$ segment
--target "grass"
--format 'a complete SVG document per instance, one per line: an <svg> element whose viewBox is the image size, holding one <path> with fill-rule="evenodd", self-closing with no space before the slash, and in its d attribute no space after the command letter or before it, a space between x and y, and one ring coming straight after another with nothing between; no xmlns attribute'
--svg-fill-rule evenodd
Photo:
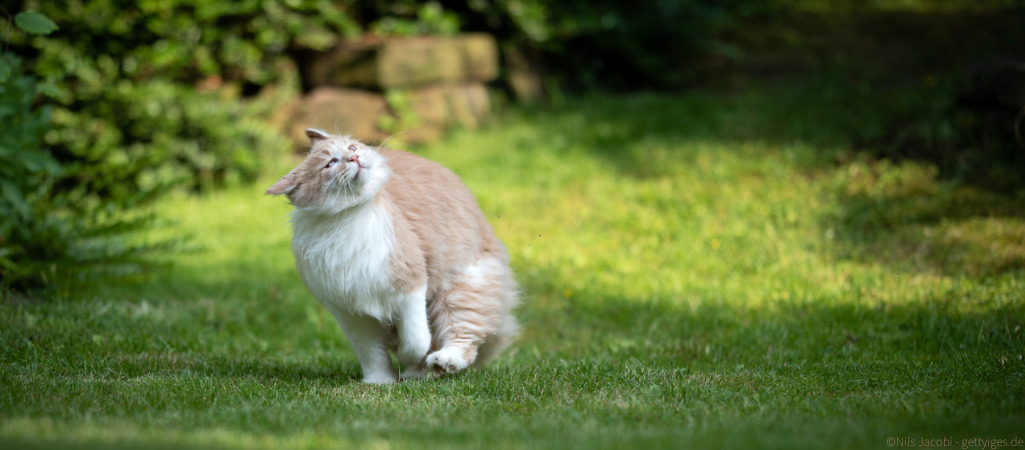
<svg viewBox="0 0 1025 450"><path fill-rule="evenodd" d="M489 129L459 132L441 143L414 150L454 169L470 187L509 251L525 293L520 315L525 329L516 347L486 368L439 380L418 380L390 386L364 386L354 355L332 318L303 287L291 264L286 203L261 192L296 161L283 154L262 182L199 198L169 198L154 208L169 225L157 233L191 236L199 251L176 256L174 269L135 284L100 284L45 303L11 300L0 304L0 442L3 448L406 448L439 447L641 448L732 447L882 448L889 439L949 438L951 446L982 448L980 439L1025 440L1025 192L992 190L945 175L929 162L879 160L861 146L885 138L885 127L903 107L954 83L940 74L928 84L847 87L848 80L828 74L803 84L775 81L724 91L585 97L547 108L510 110Z"/></svg>
<svg viewBox="0 0 1025 450"><path fill-rule="evenodd" d="M758 93L735 95L696 92L677 96L587 97L553 109L512 111L498 126L417 150L461 173L509 249L525 293L522 338L513 351L485 369L449 378L380 387L358 384L359 366L330 315L305 291L292 268L285 202L261 195L263 183L201 198L172 198L156 208L161 217L178 223L163 232L191 234L202 251L178 257L176 268L142 284L98 286L68 298L44 303L6 303L1 306L0 439L7 447L207 447L265 448L481 446L568 448L727 446L855 448L882 447L888 437L1024 438L1025 223L1021 198L985 192L937 177L936 171L920 163L884 163L850 153L842 140L759 139L762 108ZM294 161L283 157L272 174L283 174Z"/></svg>

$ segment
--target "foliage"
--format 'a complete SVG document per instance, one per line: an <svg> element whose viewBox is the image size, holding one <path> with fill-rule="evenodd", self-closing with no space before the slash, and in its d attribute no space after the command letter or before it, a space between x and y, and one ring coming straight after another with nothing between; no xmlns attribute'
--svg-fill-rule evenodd
<svg viewBox="0 0 1025 450"><path fill-rule="evenodd" d="M369 28L374 34L386 36L454 35L460 30L460 18L453 12L445 11L439 3L431 1L419 5L396 2L389 6L393 14L385 15L372 23ZM412 11L415 7L415 14L402 14L403 10Z"/></svg>
<svg viewBox="0 0 1025 450"><path fill-rule="evenodd" d="M714 39L717 32L743 18L782 9L775 2L768 0L735 0L726 2L703 0L668 0L652 2L641 7L632 3L613 0L587 1L502 0L494 2L467 1L464 12L466 28L493 30L511 44L534 49L542 54L548 69L572 90L586 90L598 88L635 89L639 86L679 86L687 80L687 65L697 52L732 56L733 49Z"/></svg>
<svg viewBox="0 0 1025 450"><path fill-rule="evenodd" d="M33 77L23 74L21 58L5 53L0 63L6 75L0 78L0 121L6 125L0 137L0 214L4 219L0 224L0 290L24 290L51 286L58 280L84 281L98 275L128 275L140 272L152 263L143 259L143 254L173 245L170 240L155 244L129 241L125 237L147 219L114 219L95 208L88 208L78 203L79 197L57 185L58 179L75 169L60 164L43 144L42 140L50 125L51 106L36 104L40 92L57 93L55 86L38 83ZM44 35L56 30L56 25L45 16L34 12L23 12L16 16L15 25L29 34Z"/></svg>
<svg viewBox="0 0 1025 450"><path fill-rule="evenodd" d="M843 11L888 10L923 11L964 10L993 8L1020 7L1025 6L1025 2L1021 0L888 0L785 0L788 7L804 11L831 12Z"/></svg>
<svg viewBox="0 0 1025 450"><path fill-rule="evenodd" d="M705 80L696 75L694 70L712 61L718 64L743 60L749 57L756 59L761 55L746 53L722 36L725 32L745 32L750 25L789 22L795 14L811 12L842 12L858 14L874 11L903 11L922 12L1015 9L1025 12L1025 0L890 0L872 1L850 0L659 0L642 5L614 0L585 1L521 0L503 0L487 1L467 0L443 2L445 7L459 16L463 30L489 31L497 35L506 43L531 56L568 91L579 91L598 89L635 90L649 88L680 88ZM801 40L802 36L798 33L787 35L787 41Z"/></svg>
<svg viewBox="0 0 1025 450"><path fill-rule="evenodd" d="M34 221L35 205L47 198L53 181L61 172L61 166L41 145L42 136L49 125L50 110L48 106L36 107L34 102L37 95L35 82L31 77L22 75L20 58L5 54L0 63L4 68L4 76L0 77L0 123L5 123L4 132L0 134L0 214L4 219L0 224L0 269L4 273L2 283L7 284L26 271L18 262L26 258L27 249L22 244L27 240L22 236L26 233L35 233Z"/></svg>
<svg viewBox="0 0 1025 450"><path fill-rule="evenodd" d="M1009 192L1025 187L1025 153L1013 130L1014 118L1025 102L1015 100L1018 45L1025 38L1021 10L1008 9L1001 1L962 4L962 10L916 9L932 2L904 2L904 10L880 9L853 13L836 4L837 11L805 13L780 22L752 23L723 37L751 57L705 70L706 85L741 91L768 78L776 81L787 94L781 110L802 120L793 122L818 136L845 136L855 148L898 161L911 159L936 165L942 178L956 178L990 190ZM790 130L758 129L767 138ZM935 2L949 7L959 2Z"/></svg>
<svg viewBox="0 0 1025 450"><path fill-rule="evenodd" d="M62 173L62 167L40 143L50 121L50 106L36 106L38 84L32 77L23 75L21 59L4 51L0 58L0 123L5 123L4 132L0 134L0 217L4 218L0 225L0 288L16 284L39 273L39 267L25 266L34 260L35 249L31 248L33 243L64 242L61 236L50 236L36 214L47 201L54 178ZM47 17L36 12L20 12L13 20L18 29L29 34L42 35L55 31L56 27ZM45 257L38 260L48 262Z"/></svg>
<svg viewBox="0 0 1025 450"><path fill-rule="evenodd" d="M58 29L57 25L48 17L35 11L24 11L15 16L14 21L18 28L31 35L47 35Z"/></svg>
<svg viewBox="0 0 1025 450"><path fill-rule="evenodd" d="M62 184L77 191L87 203L111 203L121 208L136 204L139 200L158 195L171 185L200 190L239 180L251 179L259 172L261 156L286 147L278 134L259 123L253 111L238 98L281 80L282 53L292 46L324 47L332 42L336 33L355 32L349 18L325 2L289 2L115 1L83 0L64 3L43 2L37 7L62 26L62 32L49 37L15 41L14 50L31 57L34 73L60 87L53 116L54 130L45 136L57 159L69 165L69 175Z"/></svg>

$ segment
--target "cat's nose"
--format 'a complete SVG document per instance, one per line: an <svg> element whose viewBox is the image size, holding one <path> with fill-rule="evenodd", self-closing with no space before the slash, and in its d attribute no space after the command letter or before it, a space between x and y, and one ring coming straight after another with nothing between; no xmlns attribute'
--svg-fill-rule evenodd
<svg viewBox="0 0 1025 450"><path fill-rule="evenodd" d="M359 164L359 160L357 155L356 154L352 154L348 158L350 162L355 162L358 164Z"/></svg>

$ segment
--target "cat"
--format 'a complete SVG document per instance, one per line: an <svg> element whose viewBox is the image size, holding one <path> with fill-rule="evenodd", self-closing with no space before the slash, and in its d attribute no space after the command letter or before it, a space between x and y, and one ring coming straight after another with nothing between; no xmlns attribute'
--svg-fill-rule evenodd
<svg viewBox="0 0 1025 450"><path fill-rule="evenodd" d="M332 313L355 351L366 383L385 384L407 379L452 374L484 363L509 344L519 329L513 314L519 295L505 246L495 235L469 190L453 172L436 163L409 153L366 145L350 137L331 135L319 129L306 129L312 147L305 160L265 191L271 195L285 195L294 208L291 218L293 230L292 248L298 272L309 290ZM390 360L389 349L405 369L400 376Z"/></svg>

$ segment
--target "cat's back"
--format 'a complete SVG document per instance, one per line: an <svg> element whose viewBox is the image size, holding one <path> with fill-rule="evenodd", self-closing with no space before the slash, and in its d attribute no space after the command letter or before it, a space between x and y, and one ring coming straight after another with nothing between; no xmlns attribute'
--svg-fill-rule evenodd
<svg viewBox="0 0 1025 450"><path fill-rule="evenodd" d="M475 254L492 250L504 251L482 213L473 194L457 175L443 165L411 153L383 148L380 152L385 158L393 174L383 188L396 205L401 215L407 220L414 231L428 247L462 248Z"/></svg>
<svg viewBox="0 0 1025 450"><path fill-rule="evenodd" d="M386 187L390 192L401 196L405 194L414 195L422 191L445 191L444 197L453 197L468 196L470 200L474 200L472 194L457 175L449 169L441 164L412 153L390 149L382 149L378 151L387 159L388 166L392 170L394 183L387 183ZM406 188L399 191L399 187Z"/></svg>
<svg viewBox="0 0 1025 450"><path fill-rule="evenodd" d="M385 191L398 203L416 213L425 214L435 211L454 211L469 215L464 219L482 220L480 210L473 195L458 176L443 165L412 153L388 149L383 149L379 152L387 159L387 163L393 174L384 187Z"/></svg>

